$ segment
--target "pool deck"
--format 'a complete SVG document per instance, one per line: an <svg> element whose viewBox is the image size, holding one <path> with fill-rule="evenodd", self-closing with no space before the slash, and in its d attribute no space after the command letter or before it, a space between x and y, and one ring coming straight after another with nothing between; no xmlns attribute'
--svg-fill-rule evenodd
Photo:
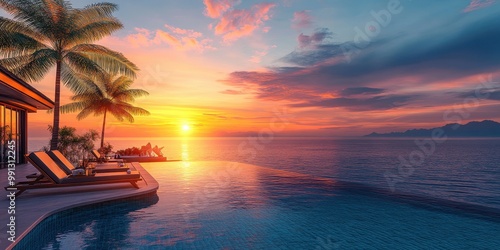
<svg viewBox="0 0 500 250"><path fill-rule="evenodd" d="M128 163L141 173L142 181L137 182L139 189L134 188L130 183L125 183L57 188L31 189L26 191L15 199L15 214L8 214L9 206L9 199L6 195L10 194L6 190L0 199L0 249L10 249L16 245L7 239L11 236L7 233L9 230L7 224L10 223L10 216L15 216L15 237L17 243L32 229L39 223L52 214L68 209L80 206L113 200L135 197L148 194L155 193L159 186L158 182L138 163ZM17 181L25 180L26 175L38 172L31 164L16 165L15 176ZM0 169L0 184L2 188L8 186L7 181L8 173L7 169Z"/></svg>

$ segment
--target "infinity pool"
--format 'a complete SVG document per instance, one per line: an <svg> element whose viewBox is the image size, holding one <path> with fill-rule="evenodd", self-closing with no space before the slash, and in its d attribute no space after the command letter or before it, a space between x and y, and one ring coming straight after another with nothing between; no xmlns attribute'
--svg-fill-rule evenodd
<svg viewBox="0 0 500 250"><path fill-rule="evenodd" d="M244 164L221 162L179 162L158 164L141 164L161 183L157 195L132 200L112 202L73 209L53 215L45 220L17 245L16 249L201 249L496 249L500 244L500 222L497 216L491 217L454 210L438 204L431 205L399 199L357 186L352 186L331 180Z"/></svg>

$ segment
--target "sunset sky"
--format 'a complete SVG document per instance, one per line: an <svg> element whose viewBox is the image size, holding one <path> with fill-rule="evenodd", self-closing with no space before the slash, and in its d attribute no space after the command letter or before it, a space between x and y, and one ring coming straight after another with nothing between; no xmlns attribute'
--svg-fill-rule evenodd
<svg viewBox="0 0 500 250"><path fill-rule="evenodd" d="M124 54L142 69L133 87L148 90L150 96L138 99L136 105L149 110L152 114L147 117L136 117L136 123L120 123L113 118L108 120L107 137L138 136L248 136L270 128L279 136L356 136L370 133L440 126L447 123L500 118L500 4L494 0L399 1L391 0L370 1L280 0L266 2L233 0L144 1L126 0L116 2L120 9L114 14L124 23L124 29L99 42ZM49 136L46 128L52 121L52 116L43 111L29 116L30 136ZM79 129L100 129L103 117L92 117L76 122L76 114L62 115L61 125L75 126ZM42 81L31 84L49 97L53 99L54 73ZM97 1L91 0L72 1L75 7L81 7ZM72 92L63 87L63 104L67 103ZM281 120L288 123L276 126Z"/></svg>

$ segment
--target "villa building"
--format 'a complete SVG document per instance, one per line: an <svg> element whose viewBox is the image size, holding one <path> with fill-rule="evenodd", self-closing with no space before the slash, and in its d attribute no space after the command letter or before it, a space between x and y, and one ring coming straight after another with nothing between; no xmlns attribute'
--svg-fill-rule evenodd
<svg viewBox="0 0 500 250"><path fill-rule="evenodd" d="M25 163L24 155L28 152L28 113L34 113L40 110L47 110L54 107L54 102L8 70L0 66L0 145L0 167L4 167L8 160L7 154L13 154L8 152L14 148L16 155L16 163ZM10 145L16 145L13 147L7 147Z"/></svg>

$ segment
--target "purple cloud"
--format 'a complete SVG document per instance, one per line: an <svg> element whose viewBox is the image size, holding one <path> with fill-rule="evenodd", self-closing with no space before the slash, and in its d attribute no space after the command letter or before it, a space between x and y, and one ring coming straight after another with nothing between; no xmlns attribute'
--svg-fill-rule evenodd
<svg viewBox="0 0 500 250"><path fill-rule="evenodd" d="M328 39L333 33L327 29L322 29L309 36L302 34L298 37L299 48L279 60L296 67L275 67L263 72L251 71L242 71L232 72L224 82L238 88L251 90L258 98L270 100L288 100L295 107L341 107L352 110L387 109L412 104L418 96L403 94L402 90L414 87L421 88L441 82L449 82L480 74L500 71L500 51L498 47L500 38L500 15L469 15L453 22L427 28L418 34L401 33L396 36L373 39L370 43L354 53L350 62L345 61L346 45L356 46L354 42L334 43ZM457 98L450 95L433 102L428 102L420 105L442 105L455 102ZM356 94L369 95L364 97L351 97ZM440 92L434 89L429 91Z"/></svg>
<svg viewBox="0 0 500 250"><path fill-rule="evenodd" d="M328 29L324 28L325 29L320 29L315 32L311 35L305 35L302 33L299 35L297 39L299 44L299 47L303 48L312 45L316 45L322 43L325 39L329 38L333 35L332 34Z"/></svg>
<svg viewBox="0 0 500 250"><path fill-rule="evenodd" d="M292 26L293 28L298 30L308 28L312 25L312 18L309 14L310 11L306 10L302 10L304 11L299 11L294 13L294 16L292 22Z"/></svg>

